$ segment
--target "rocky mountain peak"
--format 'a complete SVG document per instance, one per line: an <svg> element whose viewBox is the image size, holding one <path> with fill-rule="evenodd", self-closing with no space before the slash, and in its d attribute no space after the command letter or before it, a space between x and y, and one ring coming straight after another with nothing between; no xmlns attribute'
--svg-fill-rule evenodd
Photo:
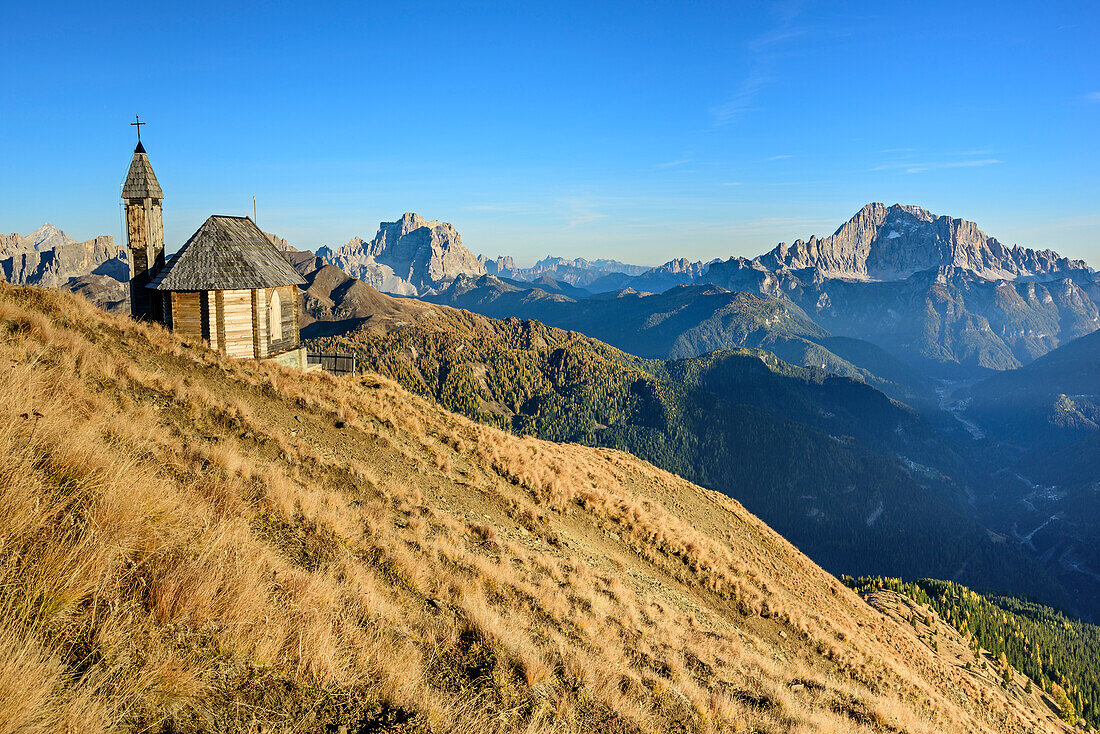
<svg viewBox="0 0 1100 734"><path fill-rule="evenodd" d="M76 240L51 223L46 223L26 236L15 233L8 235L0 235L0 258L7 258L20 253L33 252L47 252L57 247L76 243Z"/></svg>
<svg viewBox="0 0 1100 734"><path fill-rule="evenodd" d="M427 225L427 221L420 215L414 212L405 212L400 221L402 227L402 231L406 233Z"/></svg>
<svg viewBox="0 0 1100 734"><path fill-rule="evenodd" d="M681 257L676 259L670 260L658 268L671 273L694 273L701 270L703 263L695 261L691 261L686 258Z"/></svg>
<svg viewBox="0 0 1100 734"><path fill-rule="evenodd" d="M33 249L39 252L52 249L60 245L74 244L76 240L54 225L49 223L46 223L24 238L32 245Z"/></svg>
<svg viewBox="0 0 1100 734"><path fill-rule="evenodd" d="M482 255L478 255L478 261L485 269L488 274L510 277L516 272L516 265L512 256L499 256L494 259L489 259Z"/></svg>
<svg viewBox="0 0 1100 734"><path fill-rule="evenodd" d="M1024 277L1047 277L1087 267L1083 262L1068 260L1051 251L1037 251L1016 246L1009 248L982 232L974 222L934 214L919 206L896 204L889 206L876 202L866 205L832 235L820 240L815 237L789 245L782 243L756 260L769 269L814 270L828 278L887 281L902 280L917 272L945 266L962 268L986 279L1014 279Z"/></svg>
<svg viewBox="0 0 1100 734"><path fill-rule="evenodd" d="M316 254L381 291L410 295L423 295L437 290L460 274L482 275L486 272L485 265L462 245L460 235L450 223L426 219L419 214L408 212L394 222L381 222L374 238L368 242L356 236L336 251L326 247L320 248Z"/></svg>

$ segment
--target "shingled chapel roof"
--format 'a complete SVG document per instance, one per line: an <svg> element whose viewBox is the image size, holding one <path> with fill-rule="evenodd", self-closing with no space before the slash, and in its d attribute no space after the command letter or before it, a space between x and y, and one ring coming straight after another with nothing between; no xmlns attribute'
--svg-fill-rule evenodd
<svg viewBox="0 0 1100 734"><path fill-rule="evenodd" d="M135 149L131 164L122 188L122 199L142 199L146 198L163 199L163 192L153 170L143 145L139 141Z"/></svg>
<svg viewBox="0 0 1100 734"><path fill-rule="evenodd" d="M249 217L210 216L146 287L164 291L224 290L266 288L289 285L305 285L306 281Z"/></svg>

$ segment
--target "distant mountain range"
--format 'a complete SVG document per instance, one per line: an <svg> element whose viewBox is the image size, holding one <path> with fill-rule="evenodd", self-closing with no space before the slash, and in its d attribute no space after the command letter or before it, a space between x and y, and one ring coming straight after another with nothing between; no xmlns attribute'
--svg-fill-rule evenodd
<svg viewBox="0 0 1100 734"><path fill-rule="evenodd" d="M935 215L920 207L896 204L888 207L879 202L867 205L832 235L819 241L815 236L806 242L799 240L790 246L782 243L756 260L771 270L813 270L826 278L890 281L903 280L918 272L938 268L958 268L970 271L979 277L991 280L1027 277L1045 277L1086 268L1084 261L1071 261L1050 250L1038 251L1016 247L1009 248L982 232L974 222Z"/></svg>
<svg viewBox="0 0 1100 734"><path fill-rule="evenodd" d="M933 215L917 207L870 204L828 238L780 246L752 261L738 258L711 264L702 279L728 287L797 302L819 324L834 334L859 337L877 344L940 377L1019 367L1067 340L1100 329L1100 284L1085 262L1064 258L1053 252L1005 247L979 230L972 222Z"/></svg>
<svg viewBox="0 0 1100 734"><path fill-rule="evenodd" d="M532 287L521 281L504 280L488 275L476 278L461 276L438 295L425 296L426 300L499 318L520 317L585 334L642 357L683 358L698 356L714 350L747 347L767 349L793 364L822 368L871 383L897 399L912 403L935 400L931 383L878 347L855 339L837 338L814 322L797 304L707 284L679 286L659 294L642 294L630 289L584 297Z"/></svg>
<svg viewBox="0 0 1100 734"><path fill-rule="evenodd" d="M483 265L487 273L501 277L534 282L551 279L596 292L613 289L600 286L600 281L606 277L621 276L639 276L651 269L645 266L632 265L609 259L599 259L590 261L583 258L567 259L559 257L548 256L529 268L516 268L513 258L509 256L488 260L483 256L479 256L479 260Z"/></svg>
<svg viewBox="0 0 1100 734"><path fill-rule="evenodd" d="M547 317L546 296L585 304L574 310L592 314L604 308L587 302L607 299L606 293L629 295L636 300L680 286L707 284L786 303L830 337L855 339L874 344L913 368L933 377L978 377L991 371L1018 368L1068 340L1100 329L1100 282L1084 261L1068 259L1052 251L1006 246L982 232L974 222L933 214L917 206L867 204L831 236L781 244L760 257L696 262L680 258L651 269L610 260L546 258L529 268L517 267L512 257L474 257L451 226L408 214L396 223L384 223L371 243L356 238L335 252L323 247L317 255L386 292L424 297L500 317L508 315L537 318L568 329L579 326ZM659 340L618 346L645 354L662 354ZM708 342L709 348L743 346L737 343ZM501 298L502 282L513 295ZM654 303L653 318L664 312ZM477 279L484 275L495 276L499 281ZM706 298L712 291L693 291Z"/></svg>
<svg viewBox="0 0 1100 734"><path fill-rule="evenodd" d="M931 400L929 378L974 378L1025 365L1067 341L1100 329L1100 281L1085 263L1050 251L1005 246L969 221L933 214L919 207L871 203L827 237L782 243L760 257L701 262L678 258L654 269L605 259L547 257L527 269L516 266L513 258L474 256L453 226L408 212L396 221L382 223L371 241L356 237L340 248L320 247L316 256L384 293L420 297L497 317L518 316L588 333L644 356L689 357L715 348L763 347L796 364L818 366L868 381L899 400ZM70 287L106 306L119 309L125 303L126 254L109 235L80 243L49 223L28 235L0 235L0 274L10 282Z"/></svg>
<svg viewBox="0 0 1100 734"><path fill-rule="evenodd" d="M119 247L111 236L100 236L80 243L52 224L47 223L26 236L15 233L0 236L0 279L19 285L38 285L63 288L79 293L108 310L124 310L128 301L128 282L129 274L128 257L124 247Z"/></svg>

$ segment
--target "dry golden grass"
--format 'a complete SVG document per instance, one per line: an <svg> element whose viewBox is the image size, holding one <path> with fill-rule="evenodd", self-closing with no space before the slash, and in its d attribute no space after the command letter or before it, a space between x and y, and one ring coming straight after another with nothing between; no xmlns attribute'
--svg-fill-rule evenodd
<svg viewBox="0 0 1100 734"><path fill-rule="evenodd" d="M895 619L871 608L735 503L621 453L515 437L439 410L375 375L353 380L225 359L148 325L108 316L68 294L0 286L0 360L6 398L0 406L0 732L331 730L464 732L1013 732L1057 730L1033 701L998 694L992 682L968 674L952 657L935 655Z"/></svg>

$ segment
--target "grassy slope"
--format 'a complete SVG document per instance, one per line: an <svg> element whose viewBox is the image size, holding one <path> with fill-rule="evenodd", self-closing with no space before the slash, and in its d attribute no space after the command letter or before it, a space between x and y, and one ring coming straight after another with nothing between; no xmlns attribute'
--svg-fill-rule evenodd
<svg viewBox="0 0 1100 734"><path fill-rule="evenodd" d="M960 486L972 485L968 461L914 413L865 385L818 370L790 366L759 350L720 351L692 359L668 361L637 358L583 335L516 319L496 320L444 307L428 308L416 301L399 301L404 311L398 318L381 316L361 331L313 342L315 348L357 352L365 366L472 418L542 438L622 449L698 483L738 499L815 560L835 572L953 578L977 585L1037 595L1063 605L1069 598L1017 546L1006 544L963 515ZM909 470L898 464L895 454L915 462Z"/></svg>
<svg viewBox="0 0 1100 734"><path fill-rule="evenodd" d="M622 453L522 439L447 413L373 375L354 381L229 360L152 327L109 316L71 295L0 285L0 357L6 389L0 417L0 732L243 730L256 724L305 732L345 723L355 731L844 731L964 732L1058 730L1042 712L925 649L908 631L877 613L738 505Z"/></svg>

